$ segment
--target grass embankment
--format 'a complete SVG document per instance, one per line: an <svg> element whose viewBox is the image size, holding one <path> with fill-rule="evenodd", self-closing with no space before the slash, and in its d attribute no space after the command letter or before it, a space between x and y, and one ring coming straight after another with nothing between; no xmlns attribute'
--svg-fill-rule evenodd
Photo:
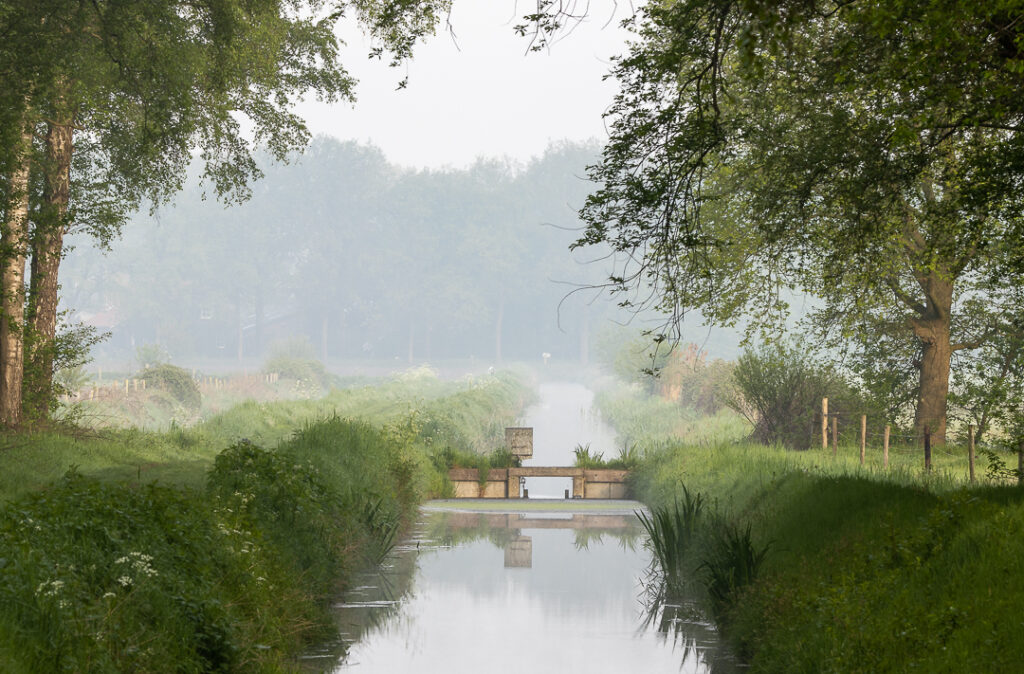
<svg viewBox="0 0 1024 674"><path fill-rule="evenodd" d="M269 402L247 401L190 428L177 427L161 433L130 429L81 430L73 434L39 433L4 437L0 442L0 498L7 499L60 478L72 466L85 475L138 482L158 481L167 484L201 487L218 452L243 438L264 447L275 447L305 425L334 416L360 419L377 426L403 424L414 431L426 447L451 447L455 450L480 453L501 445L502 430L524 404L527 393L520 381L505 374L474 380L446 382L421 374L405 375L368 385L331 391L325 398Z"/></svg>
<svg viewBox="0 0 1024 674"><path fill-rule="evenodd" d="M275 434L291 436L272 450L242 440L219 452L246 411L235 412L232 424L159 435L121 432L101 438L71 440L50 435L29 436L0 456L6 502L0 520L0 671L279 671L292 669L290 657L328 630L325 599L338 590L353 569L380 558L421 499L444 484L431 456L437 448L502 443L495 431L520 411L523 390L516 380L495 377L479 383L397 382L357 394L363 402L386 399L363 420L310 420L338 409L307 402L281 403L288 409L256 408ZM69 459L81 468L52 483L47 475ZM141 462L160 463L166 470L144 472L138 484ZM158 474L163 485L146 481Z"/></svg>
<svg viewBox="0 0 1024 674"><path fill-rule="evenodd" d="M618 386L596 394L594 403L604 420L616 430L620 446L630 447L634 445L648 447L682 440L695 445L715 445L739 440L750 434L750 424L732 410L724 409L712 416L706 416L661 398L649 396L641 391L626 387Z"/></svg>
<svg viewBox="0 0 1024 674"><path fill-rule="evenodd" d="M689 446L678 444L648 453L633 477L637 496L653 507L670 507L683 499L681 484L709 500L705 526L742 535L749 525L753 545L744 552L753 554L769 545L766 558L752 584L734 588L719 607L721 623L756 672L793 672L1018 671L1024 652L1020 635L1024 585L1024 489L986 481L968 486L966 453L957 449L938 451L932 475L923 474L920 449L893 452L891 469L883 469L877 447L869 452L869 465L861 469L857 448L841 447L838 459L822 450L799 453L753 445ZM713 547L724 537L708 530L689 555L688 567L706 586L717 583L711 574L724 568Z"/></svg>

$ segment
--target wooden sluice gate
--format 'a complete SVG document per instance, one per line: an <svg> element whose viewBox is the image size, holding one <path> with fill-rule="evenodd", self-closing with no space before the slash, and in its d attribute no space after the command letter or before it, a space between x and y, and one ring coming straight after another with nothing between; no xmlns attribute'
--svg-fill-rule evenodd
<svg viewBox="0 0 1024 674"><path fill-rule="evenodd" d="M530 467L491 468L485 479L481 479L478 468L454 468L449 470L449 478L454 487L455 498L487 498L518 499L522 497L521 485L525 477L568 477L572 479L571 497L582 499L626 499L626 477L629 471L612 469L587 469L576 467ZM533 458L533 429L529 427L511 427L505 429L505 445L509 452L521 461Z"/></svg>
<svg viewBox="0 0 1024 674"><path fill-rule="evenodd" d="M449 470L449 478L454 487L455 498L501 498L516 499L521 498L521 478L532 477L567 477L572 478L571 498L594 499L626 499L626 477L629 471L610 469L587 469L575 467L519 467L511 468L490 469L485 480L481 480L478 469L458 468Z"/></svg>

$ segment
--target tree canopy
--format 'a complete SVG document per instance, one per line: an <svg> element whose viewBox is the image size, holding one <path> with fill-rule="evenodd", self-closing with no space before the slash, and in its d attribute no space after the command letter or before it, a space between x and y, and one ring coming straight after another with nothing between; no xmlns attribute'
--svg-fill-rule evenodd
<svg viewBox="0 0 1024 674"><path fill-rule="evenodd" d="M448 0L401 1L361 0L333 3L322 0L227 0L140 2L123 1L13 0L0 5L0 206L3 320L0 324L0 423L16 425L21 421L24 365L29 365L45 398L50 386L56 330L57 274L65 232L85 228L106 242L144 200L158 205L180 190L197 153L204 177L219 197L245 198L250 181L260 175L253 151L261 146L281 160L308 141L308 132L292 106L309 94L328 101L353 99L353 81L341 63L335 27L348 10L374 41L373 56L389 53L397 64L408 57L415 42L433 29L449 5ZM32 263L27 308L23 286L28 256Z"/></svg>
<svg viewBox="0 0 1024 674"><path fill-rule="evenodd" d="M1020 310L1015 296L1024 257L1020 210L1024 188L1024 10L1021 2L802 1L771 3L725 0L682 0L648 4L629 20L637 39L612 69L622 88L609 112L612 136L591 176L600 184L582 213L589 226L577 245L608 242L629 261L611 280L619 291L649 285L657 289L661 307L676 316L695 307L720 324L751 316L765 329L777 327L787 314L786 290L808 291L823 301L809 321L816 334L863 356L884 339L903 345L917 374L913 392L916 428L944 437L950 367L954 354L980 348L1011 327L1005 317ZM861 357L865 380L882 364Z"/></svg>

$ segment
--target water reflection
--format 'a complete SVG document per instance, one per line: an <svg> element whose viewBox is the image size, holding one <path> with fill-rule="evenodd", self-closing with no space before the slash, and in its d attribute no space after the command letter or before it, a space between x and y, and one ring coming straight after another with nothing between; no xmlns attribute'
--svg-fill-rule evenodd
<svg viewBox="0 0 1024 674"><path fill-rule="evenodd" d="M369 577L346 595L336 609L346 654L319 653L313 661L339 672L608 672L730 672L736 666L720 648L714 628L673 604L652 604L644 585L651 557L642 544L644 534L627 506L620 512L486 513L425 510L413 537L396 551L377 578Z"/></svg>

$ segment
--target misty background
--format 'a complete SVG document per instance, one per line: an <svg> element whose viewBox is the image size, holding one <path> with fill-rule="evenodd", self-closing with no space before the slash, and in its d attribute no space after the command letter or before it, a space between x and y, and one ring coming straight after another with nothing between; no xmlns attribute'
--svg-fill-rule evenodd
<svg viewBox="0 0 1024 674"><path fill-rule="evenodd" d="M612 267L600 249L569 251L579 232L577 212L593 185L585 179L585 167L598 159L598 143L555 143L540 157L524 164L508 159L479 160L466 169L414 170L395 166L374 146L320 136L291 164L266 163L247 203L226 206L204 198L202 187L193 180L170 207L136 216L107 252L79 236L65 263L62 301L75 318L111 334L93 353L98 365L120 370L140 368L135 355L139 345L160 345L177 364L217 364L222 367L257 366L273 343L296 337L306 339L324 363L347 360L389 361L404 365L442 359L467 359L484 363L521 360L540 362L544 352L555 362L590 362L593 343L621 323L631 323L630 334L659 320L654 315L636 319L588 285L602 284ZM710 346L728 350L729 340L716 339Z"/></svg>

